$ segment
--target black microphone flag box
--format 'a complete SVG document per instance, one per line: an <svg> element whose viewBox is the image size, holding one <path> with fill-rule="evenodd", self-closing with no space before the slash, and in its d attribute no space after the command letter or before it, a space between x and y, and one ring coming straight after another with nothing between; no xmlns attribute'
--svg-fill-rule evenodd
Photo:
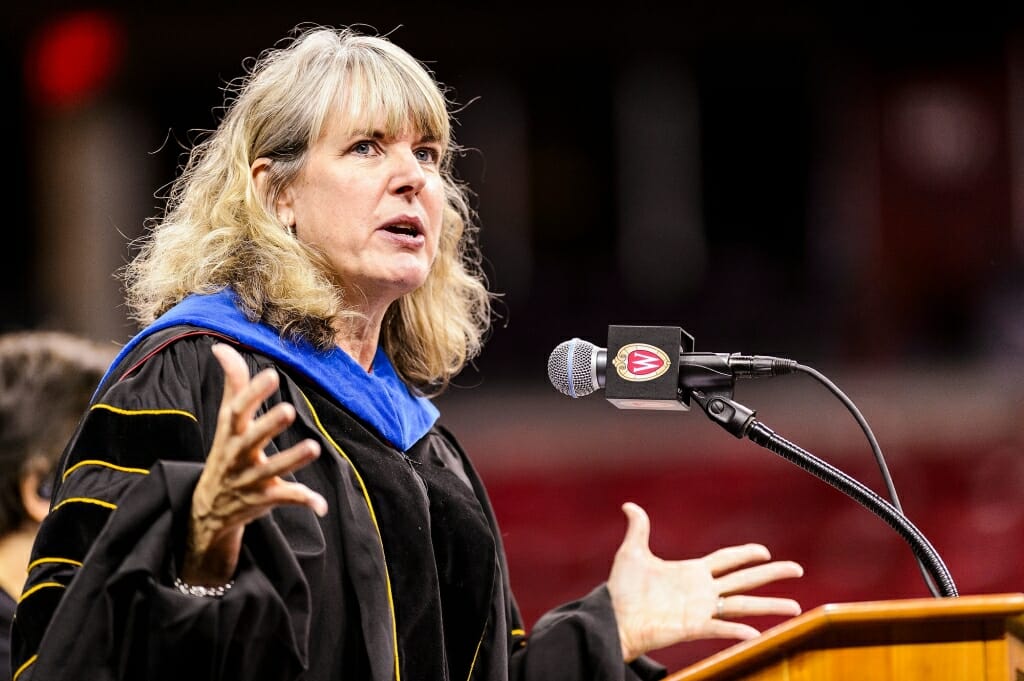
<svg viewBox="0 0 1024 681"><path fill-rule="evenodd" d="M693 351L694 339L680 327L610 325L608 333L605 398L619 409L689 410L689 394L681 395L679 388L679 369L680 353Z"/></svg>

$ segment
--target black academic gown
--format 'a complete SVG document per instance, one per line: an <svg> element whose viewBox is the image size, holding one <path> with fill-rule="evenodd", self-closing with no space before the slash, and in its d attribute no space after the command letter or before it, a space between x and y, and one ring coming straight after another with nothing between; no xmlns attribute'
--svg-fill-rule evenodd
<svg viewBox="0 0 1024 681"><path fill-rule="evenodd" d="M405 453L391 446L303 375L245 347L238 347L253 373L272 365L281 375L280 387L263 409L285 400L296 407L297 421L266 448L269 456L310 437L320 442L322 456L293 476L325 497L331 511L322 519L305 507L280 507L247 526L234 585L222 599L180 594L172 585L185 543L192 492L213 439L223 388L223 372L209 348L224 337L192 327L175 327L155 333L136 346L110 375L65 451L51 513L42 524L12 633L12 669L18 681L67 679L333 681L344 679L387 681L505 680L616 681L659 678L665 670L645 658L625 666L607 590L603 587L544 616L527 636L511 591L501 537L483 485L453 435L436 425Z"/></svg>

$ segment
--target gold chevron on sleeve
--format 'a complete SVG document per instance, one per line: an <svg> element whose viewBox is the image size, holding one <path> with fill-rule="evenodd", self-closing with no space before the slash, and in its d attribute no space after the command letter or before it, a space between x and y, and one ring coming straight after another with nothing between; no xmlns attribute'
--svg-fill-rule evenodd
<svg viewBox="0 0 1024 681"><path fill-rule="evenodd" d="M74 503L86 503L98 505L115 511L118 505L98 499L87 497L72 497L62 501L53 507L52 512L67 504Z"/></svg>
<svg viewBox="0 0 1024 681"><path fill-rule="evenodd" d="M76 567L82 567L82 562L68 558L58 557L43 557L31 562L26 568L26 572L31 572L36 567L45 564L57 563L70 565Z"/></svg>
<svg viewBox="0 0 1024 681"><path fill-rule="evenodd" d="M35 585L24 592L21 596L18 601L19 604L33 594L45 588L60 588L62 589L66 588L64 584L57 582L42 582L42 583Z"/></svg>
<svg viewBox="0 0 1024 681"><path fill-rule="evenodd" d="M124 467L108 462L100 460L83 460L66 470L62 476L62 481L66 480L69 475L75 470L85 466L100 466L126 473L148 475L149 471L145 469L139 468Z"/></svg>
<svg viewBox="0 0 1024 681"><path fill-rule="evenodd" d="M146 415L174 415L183 416L197 422L199 421L194 415L189 412L183 410L169 409L154 409L130 410L117 407L104 403L97 403L90 408L90 410L100 409L109 411L117 414L129 416Z"/></svg>

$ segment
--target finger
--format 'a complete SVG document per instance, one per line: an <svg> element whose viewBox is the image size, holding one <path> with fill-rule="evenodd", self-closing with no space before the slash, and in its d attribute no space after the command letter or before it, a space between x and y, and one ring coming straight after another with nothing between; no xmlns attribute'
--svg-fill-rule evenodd
<svg viewBox="0 0 1024 681"><path fill-rule="evenodd" d="M750 590L778 580L801 577L803 573L803 566L791 561L776 561L766 564L739 569L733 572L720 576L715 581L720 593L733 593Z"/></svg>
<svg viewBox="0 0 1024 681"><path fill-rule="evenodd" d="M228 418L232 428L232 432L238 434L246 431L260 407L274 392L277 388L279 383L279 377L275 369L267 368L256 374L241 391L236 394L226 405L229 411Z"/></svg>
<svg viewBox="0 0 1024 681"><path fill-rule="evenodd" d="M250 424L240 435L237 441L238 448L243 451L256 452L262 453L273 437L283 432L294 422L296 415L293 405L286 403L279 403L264 414L254 420Z"/></svg>
<svg viewBox="0 0 1024 681"><path fill-rule="evenodd" d="M278 483L257 492L253 491L241 495L245 507L239 511L241 517L237 519L241 523L247 523L267 513L275 507L285 505L305 506L310 508L318 515L322 517L327 513L327 503L323 496L312 490L304 484L296 482L286 482L278 479Z"/></svg>
<svg viewBox="0 0 1024 681"><path fill-rule="evenodd" d="M211 350L224 372L224 391L221 403L228 402L233 395L243 390L249 379L249 372L244 360L238 352L231 346L223 343L217 343L212 346Z"/></svg>
<svg viewBox="0 0 1024 681"><path fill-rule="evenodd" d="M326 500L323 496L302 484L298 483L290 484L298 494L295 498L295 503L311 508L318 516L323 517L327 515L328 507Z"/></svg>
<svg viewBox="0 0 1024 681"><path fill-rule="evenodd" d="M798 602L792 599L743 595L732 595L722 599L722 612L717 617L725 619L767 615L793 616L801 614L802 609Z"/></svg>
<svg viewBox="0 0 1024 681"><path fill-rule="evenodd" d="M770 560L771 556L767 548L760 544L743 544L745 545L732 546L723 548L706 555L704 559L712 573L716 576L752 563L757 563Z"/></svg>
<svg viewBox="0 0 1024 681"><path fill-rule="evenodd" d="M313 440L305 440L268 458L264 464L247 468L235 478L235 484L242 487L256 484L264 480L287 475L307 465L318 458L321 450L319 443Z"/></svg>
<svg viewBox="0 0 1024 681"><path fill-rule="evenodd" d="M224 373L224 391L221 404L220 418L224 419L233 433L243 433L261 403L276 390L278 382L277 372L269 368L262 371L250 378L249 368L242 356L230 345L219 343L212 346L212 351L220 364Z"/></svg>
<svg viewBox="0 0 1024 681"><path fill-rule="evenodd" d="M755 638L761 634L759 630L747 624L719 619L712 619L705 625L702 638L732 639L741 640L747 640Z"/></svg>
<svg viewBox="0 0 1024 681"><path fill-rule="evenodd" d="M649 552L650 521L647 514L638 504L627 502L621 507L627 518L627 530L620 548L639 549Z"/></svg>

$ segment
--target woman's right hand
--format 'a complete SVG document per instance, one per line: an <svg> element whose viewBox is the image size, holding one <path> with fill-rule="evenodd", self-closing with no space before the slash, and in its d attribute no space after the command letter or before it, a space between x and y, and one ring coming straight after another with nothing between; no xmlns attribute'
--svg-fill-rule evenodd
<svg viewBox="0 0 1024 681"><path fill-rule="evenodd" d="M236 570L245 525L280 505L305 505L322 517L328 511L325 498L300 483L286 481L280 477L301 468L318 458L321 448L316 441L308 439L270 457L263 452L270 440L292 424L296 414L292 404L281 403L254 419L257 409L278 388L279 376L274 369L266 369L251 377L245 360L229 345L217 344L211 349L224 371L224 390L213 444L193 495L187 548L179 577L190 585L213 586L222 585L231 580Z"/></svg>
<svg viewBox="0 0 1024 681"><path fill-rule="evenodd" d="M747 640L761 633L751 625L733 619L759 615L795 616L801 613L800 604L793 599L752 595L747 592L782 579L798 578L803 575L803 566L791 561L773 561L767 548L760 544L752 543L722 548L700 558L685 560L664 560L653 554L649 549L650 523L648 515L639 505L629 502L622 506L628 521L626 535L616 554L607 585L618 625L624 660L630 662L645 653L684 641L707 638Z"/></svg>

